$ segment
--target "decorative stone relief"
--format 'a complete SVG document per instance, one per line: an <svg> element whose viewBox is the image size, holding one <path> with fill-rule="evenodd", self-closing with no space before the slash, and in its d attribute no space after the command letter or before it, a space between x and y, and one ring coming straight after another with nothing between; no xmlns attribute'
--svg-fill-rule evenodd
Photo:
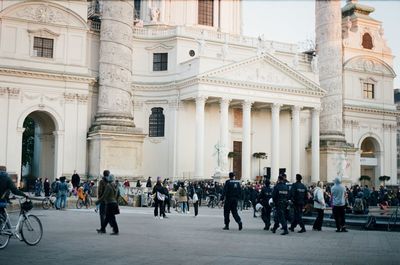
<svg viewBox="0 0 400 265"><path fill-rule="evenodd" d="M86 94L77 94L76 96L79 103L87 103L87 102L89 98L90 97Z"/></svg>
<svg viewBox="0 0 400 265"><path fill-rule="evenodd" d="M75 101L76 97L76 94L74 93L64 93L64 97L65 101L70 102Z"/></svg>
<svg viewBox="0 0 400 265"><path fill-rule="evenodd" d="M41 5L37 6L28 6L23 9L16 12L16 15L19 17L32 20L39 22L46 23L59 23L68 24L68 19L65 15L65 13L61 11L47 5Z"/></svg>
<svg viewBox="0 0 400 265"><path fill-rule="evenodd" d="M151 23L158 23L160 19L160 12L159 8L153 7L151 8L150 9L150 13Z"/></svg>
<svg viewBox="0 0 400 265"><path fill-rule="evenodd" d="M18 98L20 94L20 89L18 88L8 88L8 93L10 98Z"/></svg>
<svg viewBox="0 0 400 265"><path fill-rule="evenodd" d="M6 95L7 91L7 88L3 87L0 87L0 96L2 96Z"/></svg>
<svg viewBox="0 0 400 265"><path fill-rule="evenodd" d="M373 73L383 74L392 75L392 72L384 65L378 61L375 61L368 58L359 58L351 61L347 64L345 68L351 70L355 70Z"/></svg>

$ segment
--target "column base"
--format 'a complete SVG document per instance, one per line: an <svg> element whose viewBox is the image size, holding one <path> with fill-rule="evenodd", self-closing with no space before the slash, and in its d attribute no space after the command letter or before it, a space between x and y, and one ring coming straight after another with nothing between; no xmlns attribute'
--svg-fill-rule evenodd
<svg viewBox="0 0 400 265"><path fill-rule="evenodd" d="M335 140L331 138L332 139L321 139L320 144L320 180L326 182L332 182L337 177L341 177L343 184L350 184L358 181L353 178L358 178L359 172L359 162L356 161L357 153L358 149L353 147L355 145L347 143L345 140L339 139Z"/></svg>
<svg viewBox="0 0 400 265"><path fill-rule="evenodd" d="M90 129L88 137L89 145L89 175L97 177L102 175L103 170L108 169L116 177L125 178L142 177L143 175L142 168L143 156L143 143L145 136L141 129L132 127L103 125L96 125Z"/></svg>

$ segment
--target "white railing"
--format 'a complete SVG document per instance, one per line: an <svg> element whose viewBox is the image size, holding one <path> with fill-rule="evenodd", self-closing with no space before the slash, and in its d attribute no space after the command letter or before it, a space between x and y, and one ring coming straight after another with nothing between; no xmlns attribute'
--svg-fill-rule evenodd
<svg viewBox="0 0 400 265"><path fill-rule="evenodd" d="M134 35L136 38L149 39L163 38L180 36L192 38L200 40L214 41L224 43L248 46L253 47L257 47L262 46L268 49L273 49L277 51L281 51L294 53L298 52L298 46L295 44L266 40L260 40L257 38L234 34L224 33L216 31L198 28L190 27L179 26L173 27L164 27L146 27L142 28L136 27L134 29Z"/></svg>
<svg viewBox="0 0 400 265"><path fill-rule="evenodd" d="M89 18L95 15L100 15L101 13L101 5L99 0L92 0L88 5L88 18Z"/></svg>
<svg viewBox="0 0 400 265"><path fill-rule="evenodd" d="M101 22L99 21L94 21L90 20L88 21L89 25L89 26L91 30L96 32L100 32L101 24Z"/></svg>

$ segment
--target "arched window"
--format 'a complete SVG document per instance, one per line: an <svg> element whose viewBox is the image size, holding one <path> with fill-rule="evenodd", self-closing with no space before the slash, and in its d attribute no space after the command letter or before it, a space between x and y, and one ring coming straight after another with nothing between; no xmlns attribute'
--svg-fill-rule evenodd
<svg viewBox="0 0 400 265"><path fill-rule="evenodd" d="M373 43L371 35L369 33L365 33L362 38L362 44L363 48L368 49L372 49L373 47Z"/></svg>
<svg viewBox="0 0 400 265"><path fill-rule="evenodd" d="M165 118L163 112L163 108L157 107L151 109L152 112L149 118L149 137L162 137L164 136Z"/></svg>

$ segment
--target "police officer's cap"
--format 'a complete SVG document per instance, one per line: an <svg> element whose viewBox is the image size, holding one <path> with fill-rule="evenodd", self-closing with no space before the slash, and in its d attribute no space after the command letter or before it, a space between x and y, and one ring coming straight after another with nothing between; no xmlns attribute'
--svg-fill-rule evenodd
<svg viewBox="0 0 400 265"><path fill-rule="evenodd" d="M234 172L230 172L229 174L229 178L231 178L235 177L235 176Z"/></svg>

